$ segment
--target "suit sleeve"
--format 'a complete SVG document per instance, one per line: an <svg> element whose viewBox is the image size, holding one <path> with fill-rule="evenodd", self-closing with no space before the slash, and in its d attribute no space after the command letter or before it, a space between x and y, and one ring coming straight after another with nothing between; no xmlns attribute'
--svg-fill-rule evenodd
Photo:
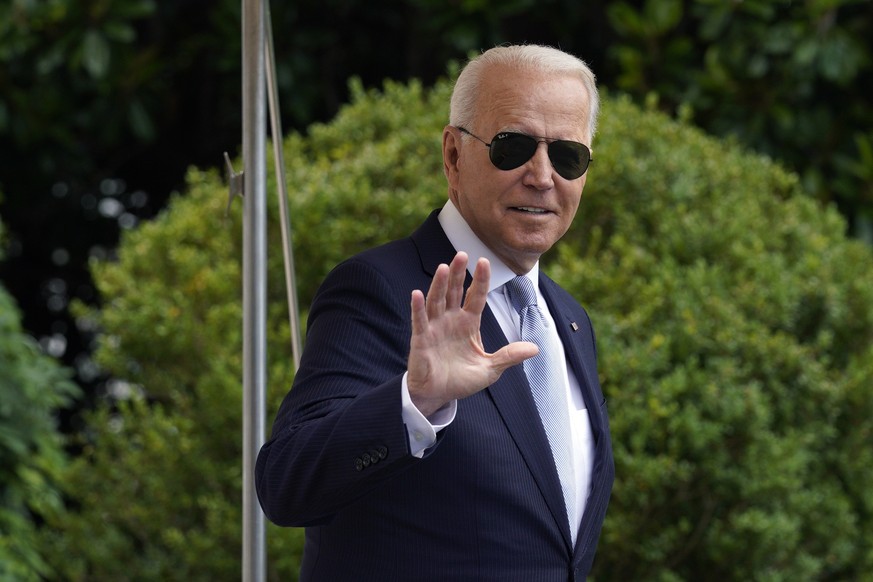
<svg viewBox="0 0 873 582"><path fill-rule="evenodd" d="M270 440L261 448L255 468L256 487L261 505L270 520L280 525L303 526L326 522L341 508L352 503L381 483L420 460L410 455L408 439L401 415L401 378L406 369L410 338L410 312L408 291L392 287L384 274L367 262L354 258L340 265L328 276L314 300L308 322L306 347L292 388L280 407Z"/></svg>

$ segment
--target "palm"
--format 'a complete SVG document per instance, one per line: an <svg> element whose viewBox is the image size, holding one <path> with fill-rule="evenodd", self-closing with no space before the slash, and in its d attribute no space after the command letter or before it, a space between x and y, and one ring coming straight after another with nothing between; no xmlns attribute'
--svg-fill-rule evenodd
<svg viewBox="0 0 873 582"><path fill-rule="evenodd" d="M479 331L481 316L485 306L490 278L490 265L486 259L480 259L473 276L473 282L464 298L463 283L466 275L467 255L459 252L449 266L441 265L436 271L426 299L420 290L412 293L412 336L408 366L407 382L411 399L426 416L448 402L474 394L497 380L505 369L535 355L537 351L536 345L526 342L515 342L492 354L485 353Z"/></svg>

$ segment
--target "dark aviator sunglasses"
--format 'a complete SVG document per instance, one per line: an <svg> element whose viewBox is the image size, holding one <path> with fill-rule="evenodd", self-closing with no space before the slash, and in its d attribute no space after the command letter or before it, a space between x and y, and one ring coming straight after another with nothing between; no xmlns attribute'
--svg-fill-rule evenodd
<svg viewBox="0 0 873 582"><path fill-rule="evenodd" d="M489 156L493 165L499 169L507 171L520 167L534 156L539 143L543 142L547 143L548 156L552 165L559 175L568 180L574 180L582 176L587 170L592 159L589 148L582 143L565 140L557 140L551 141L546 138L532 136L514 132L500 132L488 143L461 126L456 129L483 143L489 150Z"/></svg>

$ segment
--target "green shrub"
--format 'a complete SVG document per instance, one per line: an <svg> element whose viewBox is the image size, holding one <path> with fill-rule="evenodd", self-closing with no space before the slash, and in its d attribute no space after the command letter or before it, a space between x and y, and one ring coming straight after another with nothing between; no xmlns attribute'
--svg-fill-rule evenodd
<svg viewBox="0 0 873 582"><path fill-rule="evenodd" d="M870 442L873 413L873 258L867 249L846 239L841 218L800 195L797 178L767 161L619 98L607 95L586 193L574 228L546 259L546 268L589 308L599 335L600 371L610 407L618 477L595 569L596 580L739 580L856 579L873 568L873 498L864 483L873 482ZM68 473L68 492L77 510L56 520L43 548L52 563L70 579L231 579L239 574L241 399L240 204L224 219L225 189L216 173L190 171L188 190L160 218L125 236L117 262L93 265L106 305L92 316L104 329L99 361L131 387L129 400L94 415L83 441L85 452ZM331 124L313 126L308 136L291 135L285 142L299 291L304 311L325 272L347 255L409 232L447 196L440 160L440 132L446 118L450 83L441 81L432 89L388 83L380 94L353 86L354 100ZM293 378L277 223L270 226L268 356L270 418ZM270 575L276 579L294 579L300 555L301 531L269 527Z"/></svg>
<svg viewBox="0 0 873 582"><path fill-rule="evenodd" d="M38 551L36 523L45 515L61 511L63 507L58 490L57 475L67 461L62 438L56 426L55 411L69 404L78 391L69 378L69 372L58 365L56 361L43 353L35 341L21 329L19 312L10 295L0 286L0 580L35 581L51 574L51 570Z"/></svg>
<svg viewBox="0 0 873 582"><path fill-rule="evenodd" d="M868 248L845 239L845 224L837 214L800 195L796 177L762 159L651 114L641 114L623 100L611 100L606 113L598 156L581 222L559 250L553 272L589 306L598 331L601 373L610 406L618 475L598 563L598 580L829 580L860 579L871 570L873 496L863 484L873 482L871 438L873 398L873 262Z"/></svg>

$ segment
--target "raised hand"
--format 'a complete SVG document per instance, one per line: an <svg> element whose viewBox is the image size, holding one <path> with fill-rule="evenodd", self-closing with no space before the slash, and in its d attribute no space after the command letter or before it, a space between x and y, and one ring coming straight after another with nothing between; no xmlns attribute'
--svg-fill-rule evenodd
<svg viewBox="0 0 873 582"><path fill-rule="evenodd" d="M480 334L480 319L486 303L490 278L490 264L484 257L478 261L473 276L473 281L464 299L463 286L467 269L468 255L459 251L449 265L441 264L436 271L426 298L420 290L413 291L411 299L412 335L408 366L407 384L412 401L426 417L448 402L474 394L496 381L506 369L536 355L538 350L535 344L527 342L514 342L491 354L484 352Z"/></svg>

